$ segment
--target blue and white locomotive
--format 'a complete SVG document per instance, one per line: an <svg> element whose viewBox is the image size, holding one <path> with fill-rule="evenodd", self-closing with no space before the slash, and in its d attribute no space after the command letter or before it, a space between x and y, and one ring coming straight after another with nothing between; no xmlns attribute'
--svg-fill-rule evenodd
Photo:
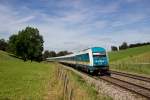
<svg viewBox="0 0 150 100"><path fill-rule="evenodd" d="M78 53L74 53L69 55L57 57L47 58L48 61L55 61L65 64L72 66L75 68L85 71L91 74L98 75L98 74L105 75L110 75L109 68L109 63L108 58L106 52L106 50L104 48L100 47L93 47L79 52Z"/></svg>

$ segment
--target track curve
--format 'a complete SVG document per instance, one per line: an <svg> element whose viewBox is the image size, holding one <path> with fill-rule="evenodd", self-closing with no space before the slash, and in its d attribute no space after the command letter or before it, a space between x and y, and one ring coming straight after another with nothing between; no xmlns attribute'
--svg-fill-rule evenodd
<svg viewBox="0 0 150 100"><path fill-rule="evenodd" d="M114 71L111 70L111 73L114 74L123 76L135 79L141 80L147 82L149 82L150 84L150 78L148 77L141 76L133 74L126 73L122 72Z"/></svg>
<svg viewBox="0 0 150 100"><path fill-rule="evenodd" d="M113 84L121 87L130 91L138 94L141 95L146 98L150 99L150 89L137 85L129 82L118 79L113 77L103 76L102 77L98 77L101 79Z"/></svg>

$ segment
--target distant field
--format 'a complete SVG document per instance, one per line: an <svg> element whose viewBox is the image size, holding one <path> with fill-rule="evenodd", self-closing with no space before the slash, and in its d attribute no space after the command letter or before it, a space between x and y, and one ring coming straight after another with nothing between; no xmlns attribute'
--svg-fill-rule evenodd
<svg viewBox="0 0 150 100"><path fill-rule="evenodd" d="M128 48L130 49L123 50L116 52L110 52L108 53L110 62L111 62L123 59L128 57L132 57L148 52L150 52L150 46L142 46L143 47Z"/></svg>
<svg viewBox="0 0 150 100"><path fill-rule="evenodd" d="M150 46L144 46L140 47L132 48L125 50L124 50L117 52L111 52L109 53L110 63L111 67L109 68L116 70L124 71L134 73L145 74L150 75Z"/></svg>
<svg viewBox="0 0 150 100"><path fill-rule="evenodd" d="M58 80L58 76L56 76L57 72L57 63L45 63L27 62L23 62L22 60L9 56L8 53L1 51L0 52L0 100L48 100L62 100L64 96L63 91L64 90L63 85L63 80L59 79ZM110 100L110 98L106 96L102 95L99 95L94 88L84 82L81 77L70 71L66 71L71 79L70 84L74 89L73 90L73 94L74 100L97 100L101 99Z"/></svg>

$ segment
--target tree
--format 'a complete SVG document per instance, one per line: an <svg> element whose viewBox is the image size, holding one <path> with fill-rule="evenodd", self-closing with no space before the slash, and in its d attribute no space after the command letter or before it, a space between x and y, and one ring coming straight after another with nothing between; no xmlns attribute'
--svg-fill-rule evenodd
<svg viewBox="0 0 150 100"><path fill-rule="evenodd" d="M19 30L18 35L12 35L9 39L9 44L12 49L11 51L18 56L22 57L25 62L28 59L32 61L33 60L40 61L42 59L43 43L44 43L43 38L39 33L38 29L37 28L27 27L26 26L25 30L20 31Z"/></svg>
<svg viewBox="0 0 150 100"><path fill-rule="evenodd" d="M126 42L123 42L121 46L119 46L119 50L126 49L128 48L128 46Z"/></svg>
<svg viewBox="0 0 150 100"><path fill-rule="evenodd" d="M8 47L8 43L3 39L0 39L0 50L6 51Z"/></svg>
<svg viewBox="0 0 150 100"><path fill-rule="evenodd" d="M43 54L43 59L46 60L46 58L52 57L56 57L56 52L55 51L51 51L45 50Z"/></svg>
<svg viewBox="0 0 150 100"><path fill-rule="evenodd" d="M56 57L56 52L54 51L50 51L49 53L49 57Z"/></svg>
<svg viewBox="0 0 150 100"><path fill-rule="evenodd" d="M143 43L139 43L131 44L130 43L129 48L138 47L146 45L150 45L150 42L145 42Z"/></svg>
<svg viewBox="0 0 150 100"><path fill-rule="evenodd" d="M114 51L118 51L118 48L115 46L111 46L111 50Z"/></svg>
<svg viewBox="0 0 150 100"><path fill-rule="evenodd" d="M72 52L65 51L61 51L57 53L57 56L64 56L70 54L72 54Z"/></svg>
<svg viewBox="0 0 150 100"><path fill-rule="evenodd" d="M16 46L17 36L18 35L14 34L9 37L8 46L8 51L14 54L16 54Z"/></svg>
<svg viewBox="0 0 150 100"><path fill-rule="evenodd" d="M43 60L47 60L45 59L49 57L49 51L47 50L45 50L43 54Z"/></svg>

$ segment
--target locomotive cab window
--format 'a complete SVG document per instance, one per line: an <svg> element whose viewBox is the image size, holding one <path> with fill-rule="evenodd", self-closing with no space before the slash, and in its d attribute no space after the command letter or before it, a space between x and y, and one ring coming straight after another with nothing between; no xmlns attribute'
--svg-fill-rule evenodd
<svg viewBox="0 0 150 100"><path fill-rule="evenodd" d="M93 55L93 57L106 57L106 55Z"/></svg>
<svg viewBox="0 0 150 100"><path fill-rule="evenodd" d="M106 57L106 53L93 53L93 57Z"/></svg>

